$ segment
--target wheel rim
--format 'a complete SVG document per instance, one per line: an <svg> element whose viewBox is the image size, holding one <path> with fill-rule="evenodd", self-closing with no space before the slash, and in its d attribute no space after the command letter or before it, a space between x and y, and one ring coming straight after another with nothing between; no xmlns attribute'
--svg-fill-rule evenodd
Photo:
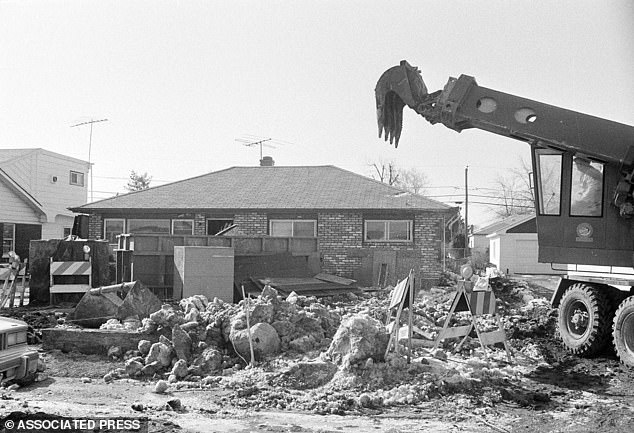
<svg viewBox="0 0 634 433"><path fill-rule="evenodd" d="M634 312L630 312L630 313L626 315L623 319L621 330L622 330L623 340L624 344L626 348L629 353L634 353Z"/></svg>
<svg viewBox="0 0 634 433"><path fill-rule="evenodd" d="M569 335L576 339L581 339L587 332L589 328L590 316L587 306L584 302L577 300L571 303L570 303L565 313L566 325ZM634 319L632 325L634 328Z"/></svg>

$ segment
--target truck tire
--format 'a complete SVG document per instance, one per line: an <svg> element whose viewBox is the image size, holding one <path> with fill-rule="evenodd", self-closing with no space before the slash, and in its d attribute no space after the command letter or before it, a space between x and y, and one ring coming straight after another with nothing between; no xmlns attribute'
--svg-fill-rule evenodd
<svg viewBox="0 0 634 433"><path fill-rule="evenodd" d="M634 367L634 296L630 296L622 301L616 311L613 323L613 341L616 353L622 363L630 367Z"/></svg>
<svg viewBox="0 0 634 433"><path fill-rule="evenodd" d="M611 330L611 312L608 300L604 293L597 288L587 284L577 283L569 287L564 293L561 299L558 310L558 327L561 338L566 348L572 353L584 356L590 356L595 354L605 347Z"/></svg>

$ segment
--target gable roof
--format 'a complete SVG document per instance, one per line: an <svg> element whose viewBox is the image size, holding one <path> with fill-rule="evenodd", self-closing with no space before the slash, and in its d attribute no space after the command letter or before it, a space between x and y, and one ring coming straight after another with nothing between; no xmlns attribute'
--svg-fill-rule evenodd
<svg viewBox="0 0 634 433"><path fill-rule="evenodd" d="M41 203L26 190L21 186L13 179L0 167L0 181L16 194L29 206L39 215L45 215L45 212L43 208Z"/></svg>
<svg viewBox="0 0 634 433"><path fill-rule="evenodd" d="M536 217L534 214L527 214L525 215L514 215L493 223L482 228L476 231L474 231L473 235L482 235L487 236L496 233L504 233L508 230L514 227L524 223Z"/></svg>
<svg viewBox="0 0 634 433"><path fill-rule="evenodd" d="M70 209L76 212L84 212L116 210L183 210L206 209L335 209L420 210L449 211L453 208L440 202L407 192L380 182L334 166L318 166L233 167L199 176L102 200Z"/></svg>
<svg viewBox="0 0 634 433"><path fill-rule="evenodd" d="M64 159L65 160L88 166L89 162L63 154L58 153L54 152L41 148L24 148L20 149L0 149L0 164L10 163L12 161L21 159L34 153L39 155L44 154L55 157Z"/></svg>

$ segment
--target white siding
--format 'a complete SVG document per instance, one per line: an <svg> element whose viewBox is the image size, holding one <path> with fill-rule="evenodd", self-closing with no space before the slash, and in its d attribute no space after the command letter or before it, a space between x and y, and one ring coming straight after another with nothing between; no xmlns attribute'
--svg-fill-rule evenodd
<svg viewBox="0 0 634 433"><path fill-rule="evenodd" d="M54 219L57 214L70 217L74 215L66 208L87 203L87 196L88 166L86 162L40 149L36 149L23 157L3 164L2 166L6 173L40 202L49 219L49 223L55 223ZM70 184L70 171L84 173L84 186L78 186ZM53 182L54 175L58 180Z"/></svg>
<svg viewBox="0 0 634 433"><path fill-rule="evenodd" d="M27 204L22 197L19 196L3 182L0 181L0 222L22 223L39 224L40 220L34 209Z"/></svg>
<svg viewBox="0 0 634 433"><path fill-rule="evenodd" d="M493 242L496 241L499 246L497 253L496 261L490 260L503 272L509 274L555 274L560 273L552 270L550 263L538 263L538 242L536 233L505 233L499 235L499 237L491 239L491 248L493 248Z"/></svg>

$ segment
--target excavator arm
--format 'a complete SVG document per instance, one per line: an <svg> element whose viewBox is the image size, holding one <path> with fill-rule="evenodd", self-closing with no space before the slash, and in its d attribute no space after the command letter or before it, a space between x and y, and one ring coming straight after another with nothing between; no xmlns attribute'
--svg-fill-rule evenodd
<svg viewBox="0 0 634 433"><path fill-rule="evenodd" d="M620 180L614 190L614 203L622 208L622 215L629 217L634 216L632 193L634 185L634 127L486 88L479 86L473 77L462 74L458 79L451 77L442 90L429 93L418 69L403 60L399 65L388 69L380 78L375 89L379 138L384 134L385 140L398 147L402 129L403 109L406 105L433 124L440 123L458 132L471 128L476 128L525 142L535 147L552 149L591 159L595 159L619 166Z"/></svg>

